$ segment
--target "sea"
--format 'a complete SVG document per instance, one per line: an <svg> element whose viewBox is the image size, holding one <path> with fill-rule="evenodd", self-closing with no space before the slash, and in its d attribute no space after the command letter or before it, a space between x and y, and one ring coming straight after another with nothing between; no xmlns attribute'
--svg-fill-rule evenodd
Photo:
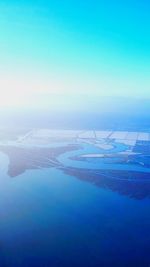
<svg viewBox="0 0 150 267"><path fill-rule="evenodd" d="M121 194L116 191L109 188L101 188L92 183L79 179L74 175L70 175L57 168L44 168L27 170L23 173L15 177L10 177L7 172L9 163L9 157L1 152L0 155L0 267L150 267L150 200L149 196L141 199L131 197L130 195ZM100 119L95 116L93 121L92 117L85 116L79 117L68 116L65 121L65 115L57 121L51 118L45 122L41 119L41 123L35 126L43 127L65 128L101 129L128 130L133 130L148 131L150 127L148 119L136 118L128 120L127 116L122 124L122 119L119 115L113 120L109 115L109 122L107 116ZM35 124L35 119L30 121L27 119L29 128ZM24 118L23 125L26 125Z"/></svg>

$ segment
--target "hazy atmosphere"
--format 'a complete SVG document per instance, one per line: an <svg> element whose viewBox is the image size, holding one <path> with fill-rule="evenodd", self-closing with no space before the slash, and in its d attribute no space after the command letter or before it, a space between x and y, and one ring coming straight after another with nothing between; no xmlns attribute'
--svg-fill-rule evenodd
<svg viewBox="0 0 150 267"><path fill-rule="evenodd" d="M0 267L150 267L150 1L145 0L0 0Z"/></svg>
<svg viewBox="0 0 150 267"><path fill-rule="evenodd" d="M98 99L102 99L102 97L137 98L149 98L150 84L149 74L150 72L150 24L149 11L150 5L148 1L109 1L105 2L96 0L92 1L66 0L46 1L33 1L2 0L0 4L0 26L1 30L0 39L0 56L1 60L0 65L0 84L1 92L0 105L6 107L18 107L22 108L27 105L32 107L39 108L48 105L49 107L56 102L61 107L61 95L66 96L65 102L69 101L79 98L78 108L86 105L86 96Z"/></svg>

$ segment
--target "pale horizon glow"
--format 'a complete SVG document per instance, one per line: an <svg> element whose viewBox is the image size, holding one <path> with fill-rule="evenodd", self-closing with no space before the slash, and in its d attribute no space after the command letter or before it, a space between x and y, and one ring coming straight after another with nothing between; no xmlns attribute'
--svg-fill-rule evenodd
<svg viewBox="0 0 150 267"><path fill-rule="evenodd" d="M126 97L122 92L127 91L127 87L129 92L128 91L127 97L134 98L149 98L149 88L147 88L147 93L142 91L141 88L144 84L146 89L146 81L131 81L125 80L123 83L121 78L119 76L115 81L113 76L110 80L107 80L107 77L101 77L101 80L97 81L87 77L86 81L80 79L74 79L75 83L72 83L72 78L68 77L62 77L59 74L59 81L55 76L50 75L26 74L21 73L19 69L18 73L13 72L6 75L4 72L0 79L0 88L2 88L0 103L0 107L24 107L28 105L37 107L36 106L40 105L38 98L41 96L41 107L45 104L42 102L45 97L49 97L50 105L53 104L52 97L58 95L58 103L61 95L65 96L76 96L77 92L81 97L86 95L93 98L100 97L98 98L109 97ZM118 93L118 87L123 89ZM136 89L136 95L134 95L134 89ZM109 93L109 88L111 88L111 93ZM86 86L86 92L84 87L84 86ZM36 104L36 101L36 97L38 100Z"/></svg>
<svg viewBox="0 0 150 267"><path fill-rule="evenodd" d="M100 1L72 1L64 0L63 3L59 0L53 1L32 1L20 2L16 0L8 0L0 3L0 11L1 15L0 20L1 33L0 40L0 54L1 58L0 67L0 107L13 107L36 106L40 105L40 95L41 97L41 106L45 105L44 101L50 99L50 104L53 104L53 95L58 95L58 103L60 95L72 96L77 97L81 95L95 98L110 97L114 98L118 97L137 98L150 98L150 81L149 77L150 69L150 38L149 32L150 20L148 11L149 9L149 4L144 2L143 6L133 1L120 4L117 0L105 4Z"/></svg>

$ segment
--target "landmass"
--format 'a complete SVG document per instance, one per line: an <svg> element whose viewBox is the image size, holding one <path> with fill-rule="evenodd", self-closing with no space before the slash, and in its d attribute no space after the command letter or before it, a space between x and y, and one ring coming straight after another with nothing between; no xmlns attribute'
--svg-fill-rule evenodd
<svg viewBox="0 0 150 267"><path fill-rule="evenodd" d="M12 136L10 130L1 131L0 147L0 151L9 157L9 161L7 174L11 177L16 177L31 169L57 168L69 175L73 176L79 179L90 183L101 188L117 192L124 195L137 199L142 199L146 197L150 197L150 132L106 131L79 131L40 129L30 129L26 130L24 129L12 131Z"/></svg>

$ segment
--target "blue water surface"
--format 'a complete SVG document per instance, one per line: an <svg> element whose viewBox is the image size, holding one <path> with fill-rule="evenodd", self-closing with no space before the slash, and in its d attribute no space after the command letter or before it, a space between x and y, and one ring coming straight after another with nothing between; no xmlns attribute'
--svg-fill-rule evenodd
<svg viewBox="0 0 150 267"><path fill-rule="evenodd" d="M105 190L66 174L60 170L54 169L29 170L14 179L7 176L8 157L0 153L0 257L1 267L81 267L110 267L148 267L150 264L150 199L136 200L127 196L123 196L109 190Z"/></svg>

